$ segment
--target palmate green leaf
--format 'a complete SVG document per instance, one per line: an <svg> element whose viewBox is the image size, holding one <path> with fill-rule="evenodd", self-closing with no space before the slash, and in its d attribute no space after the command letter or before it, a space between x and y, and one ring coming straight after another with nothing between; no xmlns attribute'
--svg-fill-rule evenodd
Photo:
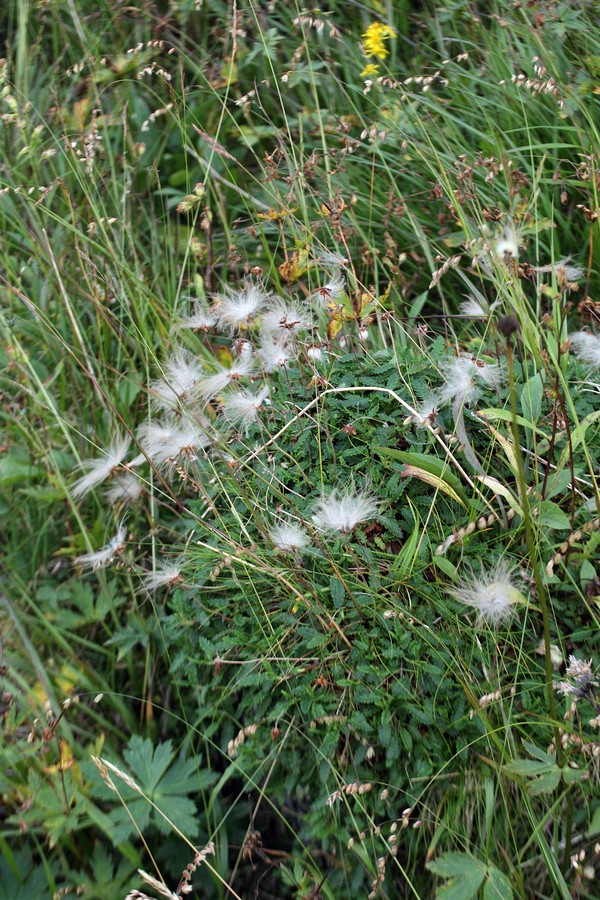
<svg viewBox="0 0 600 900"><path fill-rule="evenodd" d="M174 756L172 742L169 740L154 747L151 741L134 735L130 741L128 747L123 754L129 765L130 771L137 783L147 792L152 792L169 766Z"/></svg>
<svg viewBox="0 0 600 900"><path fill-rule="evenodd" d="M438 888L436 892L436 897L445 900L470 900L476 896L486 876L486 866L469 854L452 851L444 854L436 860L429 863L427 867L438 876L450 879L449 883Z"/></svg>

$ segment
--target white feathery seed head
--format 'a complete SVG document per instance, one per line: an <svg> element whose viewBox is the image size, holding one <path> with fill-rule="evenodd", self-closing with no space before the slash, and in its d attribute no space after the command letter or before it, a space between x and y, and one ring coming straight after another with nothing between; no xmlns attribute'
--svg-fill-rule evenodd
<svg viewBox="0 0 600 900"><path fill-rule="evenodd" d="M322 308L326 308L337 303L338 301L345 292L345 279L338 270L325 284L310 295L309 300Z"/></svg>
<svg viewBox="0 0 600 900"><path fill-rule="evenodd" d="M585 270L582 266L570 264L570 256L559 260L553 264L546 264L548 265L534 267L535 272L539 274L554 273L559 281L562 280L571 283L575 283L581 280L585 274Z"/></svg>
<svg viewBox="0 0 600 900"><path fill-rule="evenodd" d="M246 281L243 287L237 290L227 287L224 293L213 295L213 305L210 310L218 325L222 329L232 333L249 324L258 314L267 302L269 295L260 284L250 281Z"/></svg>
<svg viewBox="0 0 600 900"><path fill-rule="evenodd" d="M155 570L146 574L143 579L143 585L149 591L153 591L165 585L171 586L181 581L181 564L180 560L175 560L171 562L165 560L157 563Z"/></svg>
<svg viewBox="0 0 600 900"><path fill-rule="evenodd" d="M513 584L509 567L505 562L501 562L493 568L487 571L482 568L481 573L477 578L473 573L460 587L452 589L451 593L456 599L477 611L479 623L488 623L492 625L497 625L509 619L514 613L516 604L523 601L522 595Z"/></svg>
<svg viewBox="0 0 600 900"><path fill-rule="evenodd" d="M164 369L164 376L151 384L150 389L152 396L152 404L158 409L178 409L181 404L190 400L196 385L203 375L203 371L197 360L186 351L179 349L167 360Z"/></svg>
<svg viewBox="0 0 600 900"><path fill-rule="evenodd" d="M478 318L487 318L497 307L501 305L501 301L495 301L489 305L482 295L478 297L471 294L467 296L466 300L461 303L459 307L460 314L464 316Z"/></svg>
<svg viewBox="0 0 600 900"><path fill-rule="evenodd" d="M503 373L501 367L497 364L489 364L469 356L462 356L445 360L440 367L440 371L445 383L436 391L436 399L439 407L456 401L462 404L468 404L476 401L480 395L479 381L490 387L497 388L503 383Z"/></svg>
<svg viewBox="0 0 600 900"><path fill-rule="evenodd" d="M380 501L367 490L358 490L352 485L344 490L334 489L327 495L322 497L316 504L312 522L320 529L324 531L337 531L341 533L349 533L360 523L368 521L376 516Z"/></svg>
<svg viewBox="0 0 600 900"><path fill-rule="evenodd" d="M276 548L285 551L296 551L301 550L309 545L310 541L308 535L301 527L294 524L285 522L276 524L269 530L269 536L271 540Z"/></svg>
<svg viewBox="0 0 600 900"><path fill-rule="evenodd" d="M106 565L115 559L123 548L125 543L126 533L126 529L121 522L114 537L103 547L96 551L85 554L75 559L75 564L84 569L89 569L93 571Z"/></svg>
<svg viewBox="0 0 600 900"><path fill-rule="evenodd" d="M188 316L182 317L176 325L175 330L189 329L195 332L202 332L206 333L215 327L216 323L216 316L200 302L194 302L194 310L192 314Z"/></svg>
<svg viewBox="0 0 600 900"><path fill-rule="evenodd" d="M120 466L127 453L130 441L129 437L117 436L113 441L103 457L97 459L81 461L80 468L86 470L86 474L77 480L73 486L72 491L74 499L78 500L95 487L110 477L114 470Z"/></svg>
<svg viewBox="0 0 600 900"><path fill-rule="evenodd" d="M125 502L123 501L136 502L144 491L144 483L132 472L126 472L114 479L110 487L105 493L106 500L110 503Z"/></svg>
<svg viewBox="0 0 600 900"><path fill-rule="evenodd" d="M199 451L208 447L212 441L206 429L190 420L174 425L152 422L144 423L138 430L137 437L143 449L154 465L160 468L165 467L169 473L179 466L184 466L197 461ZM130 465L135 465L146 457L142 456L134 459Z"/></svg>
<svg viewBox="0 0 600 900"><path fill-rule="evenodd" d="M416 421L417 427L424 427L427 425L432 425L437 416L439 402L437 396L431 395L425 399L417 410L419 418Z"/></svg>
<svg viewBox="0 0 600 900"><path fill-rule="evenodd" d="M519 238L516 227L511 223L504 227L498 238L494 244L493 250L494 254L499 261L503 262L507 256L513 259L517 260L519 255Z"/></svg>
<svg viewBox="0 0 600 900"><path fill-rule="evenodd" d="M325 350L319 346L313 345L306 350L306 355L309 360L314 363L319 363L325 361L327 358L327 354Z"/></svg>
<svg viewBox="0 0 600 900"><path fill-rule="evenodd" d="M600 336L595 335L584 331L580 331L570 335L570 340L571 348L577 358L590 365L595 368L600 368Z"/></svg>
<svg viewBox="0 0 600 900"><path fill-rule="evenodd" d="M234 427L238 428L246 433L250 427L258 418L260 410L269 396L270 391L267 385L256 394L246 391L232 393L225 396L222 405L222 413L223 419Z"/></svg>
<svg viewBox="0 0 600 900"><path fill-rule="evenodd" d="M273 297L261 315L261 333L267 339L278 341L280 336L284 341L300 332L309 330L313 324L310 314L301 308L297 302L284 300L278 297Z"/></svg>
<svg viewBox="0 0 600 900"><path fill-rule="evenodd" d="M297 357L297 351L290 341L279 341L265 340L261 345L258 352L259 357L265 372L270 373L284 367L293 359Z"/></svg>
<svg viewBox="0 0 600 900"><path fill-rule="evenodd" d="M249 353L243 353L233 361L230 368L219 366L218 370L212 375L204 374L195 387L195 394L205 405L224 391L230 384L250 375L254 372L255 364L254 356Z"/></svg>

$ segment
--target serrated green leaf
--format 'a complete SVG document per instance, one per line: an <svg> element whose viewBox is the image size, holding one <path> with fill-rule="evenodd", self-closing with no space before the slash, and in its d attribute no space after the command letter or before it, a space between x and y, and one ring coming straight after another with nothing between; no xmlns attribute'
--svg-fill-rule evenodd
<svg viewBox="0 0 600 900"><path fill-rule="evenodd" d="M529 783L527 788L530 795L537 796L543 793L551 793L558 787L561 777L561 771L557 766L555 769Z"/></svg>

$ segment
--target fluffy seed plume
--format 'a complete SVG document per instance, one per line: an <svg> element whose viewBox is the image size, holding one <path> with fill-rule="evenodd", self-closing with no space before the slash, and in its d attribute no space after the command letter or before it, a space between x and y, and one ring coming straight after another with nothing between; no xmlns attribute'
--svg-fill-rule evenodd
<svg viewBox="0 0 600 900"><path fill-rule="evenodd" d="M81 468L87 470L87 474L81 477L74 485L72 489L73 497L78 500L95 487L107 479L121 464L127 453L129 445L129 438L118 436L112 443L103 457L93 460L86 460L81 463Z"/></svg>
<svg viewBox="0 0 600 900"><path fill-rule="evenodd" d="M508 224L502 231L499 237L494 244L494 254L499 261L504 261L507 256L516 260L519 254L519 237L516 229L513 224Z"/></svg>
<svg viewBox="0 0 600 900"><path fill-rule="evenodd" d="M195 332L202 332L206 333L216 326L216 318L214 314L203 306L203 304L196 302L194 305L194 311L191 315L181 318L175 327L176 330L189 329Z"/></svg>
<svg viewBox="0 0 600 900"><path fill-rule="evenodd" d="M230 368L220 366L214 374L210 375L204 374L202 378L197 384L195 390L196 396L205 404L222 393L230 384L252 374L255 365L253 356L248 353L243 353L235 360Z"/></svg>
<svg viewBox="0 0 600 900"><path fill-rule="evenodd" d="M276 548L285 551L296 551L301 550L310 544L309 538L305 531L300 527L291 523L278 523L271 528L268 535Z"/></svg>
<svg viewBox="0 0 600 900"><path fill-rule="evenodd" d="M212 441L206 429L191 421L186 421L178 425L171 425L163 423L144 423L138 431L138 439L142 448L155 466L159 468L165 468L171 472L177 467L197 461L199 451L208 447ZM142 453L132 461L130 465L138 465L146 459Z"/></svg>
<svg viewBox="0 0 600 900"><path fill-rule="evenodd" d="M579 281L583 278L585 271L582 266L570 264L570 258L568 257L559 260L553 264L534 267L536 273L541 274L550 273L554 273L559 281L571 283L575 283Z"/></svg>
<svg viewBox="0 0 600 900"><path fill-rule="evenodd" d="M260 360L265 372L270 373L286 366L297 354L296 348L290 342L265 340L261 345L258 352Z"/></svg>
<svg viewBox="0 0 600 900"><path fill-rule="evenodd" d="M226 422L247 434L250 427L258 418L260 410L269 396L269 387L265 386L256 394L246 391L229 394L224 398L222 406L222 416Z"/></svg>
<svg viewBox="0 0 600 900"><path fill-rule="evenodd" d="M487 318L494 309L501 305L501 301L496 301L489 305L481 294L479 297L472 295L468 295L467 299L460 304L459 309L461 315L469 317L480 318Z"/></svg>
<svg viewBox="0 0 600 900"><path fill-rule="evenodd" d="M435 395L440 406L459 401L461 406L474 402L480 397L479 381L491 387L497 388L502 384L503 374L499 365L485 363L467 356L463 356L447 360L441 365L440 371L445 382Z"/></svg>
<svg viewBox="0 0 600 900"><path fill-rule="evenodd" d="M215 295L213 299L213 305L210 310L217 323L223 330L233 333L247 325L257 316L268 300L269 295L259 284L249 281L240 290L226 289L224 293Z"/></svg>
<svg viewBox="0 0 600 900"><path fill-rule="evenodd" d="M286 340L300 332L308 330L312 327L312 319L297 303L288 301L275 297L269 301L266 309L261 315L261 332L266 338L277 341L281 339Z"/></svg>
<svg viewBox="0 0 600 900"><path fill-rule="evenodd" d="M115 559L119 555L125 544L126 530L121 522L114 537L103 547L96 551L85 554L75 559L75 564L84 569L89 569L93 571L106 565Z"/></svg>
<svg viewBox="0 0 600 900"><path fill-rule="evenodd" d="M105 493L106 500L110 503L114 503L126 501L133 502L139 499L144 490L144 485L134 473L130 472L126 472L117 478L115 478L111 486Z"/></svg>
<svg viewBox="0 0 600 900"><path fill-rule="evenodd" d="M311 294L309 300L322 308L326 308L331 305L336 303L345 292L345 280L340 273L336 273L330 278L328 282Z"/></svg>
<svg viewBox="0 0 600 900"><path fill-rule="evenodd" d="M317 502L312 520L317 527L324 531L336 531L342 533L349 533L360 523L370 520L375 516L380 502L368 490L358 490L351 486L342 491L336 488Z"/></svg>
<svg viewBox="0 0 600 900"><path fill-rule="evenodd" d="M155 570L146 574L143 579L143 585L149 591L153 591L165 585L170 586L182 581L180 561L176 560L172 562L166 561L158 562Z"/></svg>
<svg viewBox="0 0 600 900"><path fill-rule="evenodd" d="M204 374L203 370L196 359L184 350L177 350L167 361L164 368L164 376L152 383L151 388L152 402L155 407L161 409L178 409L180 405L191 399L195 387Z"/></svg>
<svg viewBox="0 0 600 900"><path fill-rule="evenodd" d="M501 561L497 566L490 570L486 571L482 569L480 576L471 575L461 586L452 590L451 594L459 601L474 608L478 614L478 622L496 625L509 619L514 614L514 606L521 598L520 592L516 589L511 580L509 567Z"/></svg>
<svg viewBox="0 0 600 900"><path fill-rule="evenodd" d="M579 331L571 335L570 340L572 349L576 357L596 368L600 368L600 337L584 331Z"/></svg>

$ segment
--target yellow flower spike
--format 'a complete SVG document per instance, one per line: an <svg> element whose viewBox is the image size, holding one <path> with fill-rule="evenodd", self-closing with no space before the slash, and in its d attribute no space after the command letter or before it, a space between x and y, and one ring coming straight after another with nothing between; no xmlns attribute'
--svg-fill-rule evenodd
<svg viewBox="0 0 600 900"><path fill-rule="evenodd" d="M363 48L366 58L375 57L379 59L384 59L389 55L389 51L385 45L385 41L397 36L390 26L377 22L373 22L362 35L364 39Z"/></svg>

